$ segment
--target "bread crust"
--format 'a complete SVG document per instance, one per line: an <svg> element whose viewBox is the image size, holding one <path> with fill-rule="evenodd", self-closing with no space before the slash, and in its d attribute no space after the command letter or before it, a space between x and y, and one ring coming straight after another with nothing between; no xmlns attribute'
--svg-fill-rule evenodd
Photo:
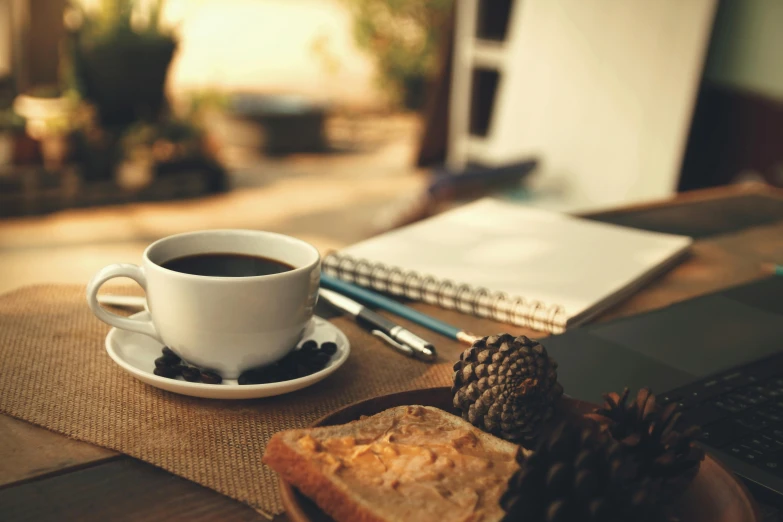
<svg viewBox="0 0 783 522"><path fill-rule="evenodd" d="M511 459L516 453L518 447L484 432L460 418L433 407L421 406L402 406L386 410L369 418L357 420L343 425L285 431L275 434L268 443L263 462L275 470L284 481L296 487L305 495L313 500L325 512L338 521L355 522L388 522L394 519L377 512L343 485L324 474L320 465L296 449L296 441L304 435L319 435L331 438L350 435L367 422L382 422L385 417L393 417L412 407L421 407L439 414L450 425L468 430L475 434L488 449L508 454Z"/></svg>
<svg viewBox="0 0 783 522"><path fill-rule="evenodd" d="M277 472L283 480L293 485L306 496L314 500L317 505L336 520L345 521L368 522L388 522L388 520L378 516L359 502L354 497L325 475L321 471L312 461L289 446L279 434L275 434L268 444L263 461Z"/></svg>

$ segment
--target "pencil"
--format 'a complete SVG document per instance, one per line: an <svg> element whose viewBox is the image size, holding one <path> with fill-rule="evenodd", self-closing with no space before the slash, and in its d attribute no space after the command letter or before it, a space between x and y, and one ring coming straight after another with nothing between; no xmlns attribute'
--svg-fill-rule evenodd
<svg viewBox="0 0 783 522"><path fill-rule="evenodd" d="M322 287L337 292L369 306L378 308L409 320L419 325L466 345L471 345L478 337L461 329L406 306L392 299L377 293L330 276L322 272L320 283Z"/></svg>

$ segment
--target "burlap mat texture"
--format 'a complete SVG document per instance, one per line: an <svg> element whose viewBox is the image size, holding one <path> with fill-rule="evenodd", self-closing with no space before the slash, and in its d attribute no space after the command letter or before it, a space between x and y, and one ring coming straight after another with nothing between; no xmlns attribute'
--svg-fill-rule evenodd
<svg viewBox="0 0 783 522"><path fill-rule="evenodd" d="M83 286L46 285L22 288L0 297L0 411L59 433L130 455L243 502L266 514L279 514L282 510L275 473L260 462L269 438L278 431L306 427L320 417L353 402L393 392L450 384L455 349L449 349L436 364L427 364L401 356L344 317L333 321L350 339L352 352L347 362L330 377L304 390L281 396L256 400L226 401L193 398L166 392L139 382L116 365L105 352L104 343L109 327L95 318L87 306Z"/></svg>

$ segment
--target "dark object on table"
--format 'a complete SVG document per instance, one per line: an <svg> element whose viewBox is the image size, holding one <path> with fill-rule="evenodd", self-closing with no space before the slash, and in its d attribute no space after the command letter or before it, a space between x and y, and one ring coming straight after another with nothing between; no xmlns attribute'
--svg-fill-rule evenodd
<svg viewBox="0 0 783 522"><path fill-rule="evenodd" d="M617 443L594 424L577 425L563 421L557 428L538 444L533 453L527 456L520 450L516 457L521 468L509 479L508 488L499 500L506 514L502 522L515 522L525 520L533 522L556 522L589 521L602 522L651 521L659 519L658 493L655 483L636 480L632 461L618 449Z"/></svg>
<svg viewBox="0 0 783 522"><path fill-rule="evenodd" d="M752 227L770 224L783 220L783 200L772 193L768 195L757 191L751 194L740 194L730 197L716 197L704 199L700 201L683 201L679 203L662 205L643 205L636 209L615 210L587 215L583 217L597 221L657 232L685 235L698 239L739 231ZM716 196L721 192L715 192Z"/></svg>
<svg viewBox="0 0 783 522"><path fill-rule="evenodd" d="M198 368L192 367L184 367L181 372L183 379L188 382L199 382L201 378L200 372Z"/></svg>
<svg viewBox="0 0 783 522"><path fill-rule="evenodd" d="M534 158L520 162L494 167L470 166L461 171L453 171L443 167L433 170L430 183L423 193L418 195L410 205L397 215L391 218L389 223L385 224L384 229L391 229L413 223L435 214L445 205L453 201L461 199L475 199L483 196L493 191L516 186L538 166L538 160Z"/></svg>
<svg viewBox="0 0 783 522"><path fill-rule="evenodd" d="M179 363L182 359L168 347L164 346L162 349L162 359L167 362L172 364Z"/></svg>
<svg viewBox="0 0 783 522"><path fill-rule="evenodd" d="M213 371L200 371L200 378L203 383L216 385L222 383L222 377L217 373Z"/></svg>
<svg viewBox="0 0 783 522"><path fill-rule="evenodd" d="M544 347L539 343L524 336L516 337L506 334L481 338L461 354L460 359L454 366L453 399L454 408L459 409L463 418L483 430L501 438L529 447L535 444L541 429L552 416L557 402L563 394L563 387L557 382L557 363L549 357Z"/></svg>
<svg viewBox="0 0 783 522"><path fill-rule="evenodd" d="M684 411L685 420L702 426L702 440L709 452L719 458L746 481L760 500L780 503L783 492L783 429L779 428L783 413L783 277L772 276L757 281L675 304L659 310L618 320L577 329L547 339L547 350L560 361L559 379L570 395L583 400L596 401L601 397L601 389L646 386L668 393L657 393L662 405L676 401Z"/></svg>
<svg viewBox="0 0 783 522"><path fill-rule="evenodd" d="M221 384L223 379L219 374L213 371L202 369L182 363L180 357L167 347L162 347L162 356L155 360L155 367L153 373L158 376L174 379L180 376L187 382L198 382L215 385Z"/></svg>
<svg viewBox="0 0 783 522"><path fill-rule="evenodd" d="M322 370L327 366L332 356L336 351L336 343L326 342L319 347L315 340L307 340L296 350L290 353L280 360L270 365L247 370L238 377L238 384L245 385L263 384L281 382L307 376Z"/></svg>
<svg viewBox="0 0 783 522"><path fill-rule="evenodd" d="M181 374L181 370L177 364L172 366L168 365L164 366L156 366L153 371L154 375L167 378L174 379Z"/></svg>
<svg viewBox="0 0 783 522"><path fill-rule="evenodd" d="M625 454L631 458L636 468L634 478L638 479L647 477L661 483L663 499L674 498L686 489L698 472L699 466L704 457L704 450L695 443L701 432L697 425L676 426L681 414L676 402L663 406L656 402L656 397L646 388L642 388L628 404L629 389L626 387L622 395L613 392L605 395L605 404L589 416L600 423L619 444Z"/></svg>
<svg viewBox="0 0 783 522"><path fill-rule="evenodd" d="M471 165L460 171L454 171L447 168L434 169L432 181L427 190L431 197L438 200L474 197L481 193L519 183L521 179L531 173L538 165L538 159L534 158L522 161L490 167Z"/></svg>
<svg viewBox="0 0 783 522"><path fill-rule="evenodd" d="M755 504L744 487L719 463L708 456L702 464L699 475L680 501L673 509L681 522L760 522ZM347 423L358 419L364 415L372 415L393 407L412 404L436 407L457 415L451 404L452 396L449 387L437 387L384 395L353 404L338 410L315 422L313 426L327 426ZM285 482L281 481L281 495L286 514L293 522L327 522L332 521L315 504ZM560 415L584 414L595 409L594 405L568 398L562 400Z"/></svg>
<svg viewBox="0 0 783 522"><path fill-rule="evenodd" d="M325 342L320 347L321 351L325 353L330 356L334 355L337 351L337 347L336 343L332 342Z"/></svg>

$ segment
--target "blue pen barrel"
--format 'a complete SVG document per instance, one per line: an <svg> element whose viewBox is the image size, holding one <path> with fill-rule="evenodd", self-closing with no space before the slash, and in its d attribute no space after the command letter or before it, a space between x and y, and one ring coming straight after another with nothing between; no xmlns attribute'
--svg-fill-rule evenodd
<svg viewBox="0 0 783 522"><path fill-rule="evenodd" d="M374 292L322 273L320 283L323 287L347 296L367 306L384 310L404 318L447 337L457 340L460 329L408 307L394 300Z"/></svg>

